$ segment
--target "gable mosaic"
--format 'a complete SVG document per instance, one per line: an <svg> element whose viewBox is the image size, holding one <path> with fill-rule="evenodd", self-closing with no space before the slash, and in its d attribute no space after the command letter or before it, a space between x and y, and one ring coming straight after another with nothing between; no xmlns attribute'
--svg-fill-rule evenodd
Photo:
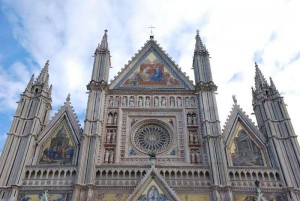
<svg viewBox="0 0 300 201"><path fill-rule="evenodd" d="M56 130L51 136L41 147L40 158L39 163L42 164L72 164L74 160L74 153L76 148L75 143L71 135L69 128L66 123L61 123Z"/></svg>

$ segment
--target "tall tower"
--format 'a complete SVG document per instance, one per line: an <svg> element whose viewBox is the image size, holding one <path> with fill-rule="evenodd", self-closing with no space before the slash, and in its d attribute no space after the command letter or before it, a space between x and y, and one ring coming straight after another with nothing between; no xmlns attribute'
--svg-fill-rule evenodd
<svg viewBox="0 0 300 201"><path fill-rule="evenodd" d="M252 89L253 95L253 107L259 128L267 138L268 144L273 166L279 168L282 175L281 179L285 185L289 200L300 200L300 195L296 189L300 187L300 154L299 145L287 111L286 105L282 97L281 97L271 78L270 81L270 86L267 82L256 63L255 66L255 89Z"/></svg>
<svg viewBox="0 0 300 201"><path fill-rule="evenodd" d="M193 66L195 77L196 90L196 94L198 94L199 108L199 113L201 125L201 132L203 136L206 152L208 156L208 163L212 170L213 184L216 187L214 191L214 200L232 200L232 193L227 190L227 186L229 186L229 181L228 177L227 170L226 158L224 152L224 146L223 139L221 133L219 118L215 94L217 87L214 83L212 77L210 64L209 59L209 53L206 48L203 44L199 35L199 31L197 31L193 62Z"/></svg>
<svg viewBox="0 0 300 201"><path fill-rule="evenodd" d="M81 151L80 155L78 179L77 182L78 186L85 185L90 185L94 184L95 180L95 167L96 163L97 150L99 150L101 133L102 133L103 120L105 97L106 92L108 85L109 69L111 65L110 58L110 52L108 48L107 35L107 31L106 29L100 46L99 44L94 54L94 60L93 71L90 83L87 86L89 93L86 115L85 124L82 139ZM92 188L88 188L88 193L78 187L74 192L74 199L78 199L95 200L94 192Z"/></svg>
<svg viewBox="0 0 300 201"><path fill-rule="evenodd" d="M0 159L0 186L9 188L18 186L23 175L24 174L25 166L32 164L34 152L36 148L36 139L38 134L47 124L51 108L51 91L52 87L48 85L49 76L48 72L49 62L47 61L40 74L34 82L34 76L32 76L25 90L21 95L16 112L14 116L12 124L8 134L8 137ZM1 191L0 198L3 199L11 197L16 199L17 191L18 190L14 189L7 192Z"/></svg>

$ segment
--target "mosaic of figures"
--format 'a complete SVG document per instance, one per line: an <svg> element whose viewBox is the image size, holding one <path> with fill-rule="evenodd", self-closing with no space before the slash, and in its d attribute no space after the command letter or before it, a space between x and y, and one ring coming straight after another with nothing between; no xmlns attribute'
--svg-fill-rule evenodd
<svg viewBox="0 0 300 201"><path fill-rule="evenodd" d="M42 150L40 154L40 163L55 164L72 164L73 158L74 157L75 145L74 141L72 139L69 129L66 125L62 125L56 134L52 135L51 139L50 139L42 146Z"/></svg>
<svg viewBox="0 0 300 201"><path fill-rule="evenodd" d="M148 96L121 96L123 97L115 96L110 96L108 100L108 106L110 107L114 107L118 108L119 106L126 107L182 107L191 108L196 107L196 98L192 96L180 97L182 96L156 96L152 97Z"/></svg>
<svg viewBox="0 0 300 201"><path fill-rule="evenodd" d="M180 195L179 194L180 200L185 201L211 201L210 196L209 194L181 194Z"/></svg>
<svg viewBox="0 0 300 201"><path fill-rule="evenodd" d="M115 152L114 148L107 148L106 150L105 148L104 157L104 163L114 163L115 157Z"/></svg>
<svg viewBox="0 0 300 201"><path fill-rule="evenodd" d="M46 196L47 196L47 200L52 201L67 201L68 199L68 194L63 193L61 194L54 193L50 193L46 195L45 194L44 192L39 192L41 193L29 193L23 194L21 193L18 197L18 201L35 201L46 200L45 197Z"/></svg>
<svg viewBox="0 0 300 201"><path fill-rule="evenodd" d="M97 197L97 201L125 201L128 195L129 194L123 193L98 193Z"/></svg>
<svg viewBox="0 0 300 201"><path fill-rule="evenodd" d="M165 194L159 191L157 187L153 185L151 186L150 187L145 194L141 195L138 199L138 201L169 201L169 200Z"/></svg>
<svg viewBox="0 0 300 201"><path fill-rule="evenodd" d="M169 71L158 59L155 55L151 52L140 65L136 67L127 80L126 80L122 86L124 87L128 87L128 86L132 87L136 86L141 87L158 86L163 87L177 87L175 88L181 87L181 84L174 77Z"/></svg>
<svg viewBox="0 0 300 201"><path fill-rule="evenodd" d="M264 166L264 161L262 152L260 148L251 138L244 130L241 130L234 139L234 141L231 146L230 151L230 153L232 161L233 166Z"/></svg>
<svg viewBox="0 0 300 201"><path fill-rule="evenodd" d="M234 196L234 201L255 201L260 200L264 201L262 200L271 201L282 201L286 200L282 195L278 194L276 196L275 192L274 194L264 194L264 198L260 199L259 199L257 195L242 194L238 194Z"/></svg>

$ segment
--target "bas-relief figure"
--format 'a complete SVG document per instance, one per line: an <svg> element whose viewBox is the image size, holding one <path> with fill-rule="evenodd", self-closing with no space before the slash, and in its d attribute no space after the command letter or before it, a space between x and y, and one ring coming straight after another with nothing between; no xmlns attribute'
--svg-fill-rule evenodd
<svg viewBox="0 0 300 201"><path fill-rule="evenodd" d="M18 197L18 201L40 201L43 195L43 192L37 194L36 193L32 193L20 194ZM67 201L68 194L55 194L57 193L53 194L49 193L48 195L49 201Z"/></svg>

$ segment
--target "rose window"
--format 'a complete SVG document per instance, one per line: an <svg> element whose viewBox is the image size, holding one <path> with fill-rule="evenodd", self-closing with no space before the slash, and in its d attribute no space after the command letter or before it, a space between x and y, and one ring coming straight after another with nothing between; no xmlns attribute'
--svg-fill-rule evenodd
<svg viewBox="0 0 300 201"><path fill-rule="evenodd" d="M170 134L167 129L163 126L158 124L150 123L139 128L136 132L134 136L134 143L137 148L141 151L145 153L151 154L155 153L160 153L167 150L171 144L171 138Z"/></svg>

